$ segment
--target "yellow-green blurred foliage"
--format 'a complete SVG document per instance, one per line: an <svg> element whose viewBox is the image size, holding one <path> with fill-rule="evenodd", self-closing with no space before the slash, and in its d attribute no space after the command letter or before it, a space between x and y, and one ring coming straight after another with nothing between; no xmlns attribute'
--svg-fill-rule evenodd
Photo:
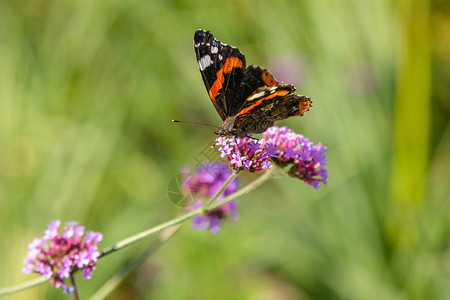
<svg viewBox="0 0 450 300"><path fill-rule="evenodd" d="M277 69L281 77L291 72L299 91L313 99L313 107L304 117L278 122L328 146L329 185L316 191L302 182L288 178L270 182L239 200L241 221L226 224L219 235L191 231L189 224L116 289L109 299L450 299L449 257L450 131L450 3L443 0L377 0L203 1L41 0L27 1L13 0L0 3L0 286L14 285L35 277L21 274L22 260L33 237L42 235L46 225L53 219L80 221L89 229L104 232L103 247L178 215L182 211L167 199L167 185L184 164L194 167L202 149L213 142L213 128L170 123L171 118L221 124L210 102L197 67L191 40L196 28L210 29L218 39L241 48L249 63ZM137 255L151 242L151 238L101 260L90 281L78 279L82 299L89 297L126 262ZM60 290L44 285L13 295L9 299L65 299ZM258 174L243 174L244 185Z"/></svg>

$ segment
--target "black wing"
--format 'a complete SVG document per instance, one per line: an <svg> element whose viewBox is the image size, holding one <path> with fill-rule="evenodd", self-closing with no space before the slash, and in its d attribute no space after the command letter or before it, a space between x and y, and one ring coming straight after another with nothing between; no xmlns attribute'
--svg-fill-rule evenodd
<svg viewBox="0 0 450 300"><path fill-rule="evenodd" d="M198 29L194 35L194 48L199 68L206 88L210 98L220 117L224 120L228 117L233 115L232 112L238 110L244 100L240 96L240 85L244 76L245 64L245 56L235 47L222 43L216 39L209 31Z"/></svg>

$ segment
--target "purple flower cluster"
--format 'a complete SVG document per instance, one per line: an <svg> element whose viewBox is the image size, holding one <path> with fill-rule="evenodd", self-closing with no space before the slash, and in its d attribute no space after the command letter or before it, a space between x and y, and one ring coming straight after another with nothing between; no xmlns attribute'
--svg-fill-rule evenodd
<svg viewBox="0 0 450 300"><path fill-rule="evenodd" d="M85 231L84 226L80 225L76 222L67 222L64 228L64 232L61 234L59 229L61 222L57 220L50 223L42 238L35 238L28 246L29 250L24 260L23 273L28 274L32 272L39 273L50 280L50 283L57 288L64 287L64 293L69 293L73 291L73 287L67 286L65 279L69 278L72 272L80 268L84 279L90 279L93 271L96 267L95 264L100 254L97 248L97 243L101 241L103 237L101 233L90 231Z"/></svg>
<svg viewBox="0 0 450 300"><path fill-rule="evenodd" d="M199 209L204 205L203 201L206 201L215 195L230 176L232 171L224 164L219 161L214 163L202 163L191 175L189 169L185 168L182 173L183 177L182 191L187 196L192 197L192 203L191 210ZM205 230L209 229L212 233L217 234L222 226L221 220L229 217L233 220L237 220L238 216L237 209L237 202L233 200L221 206L202 215L193 218L193 230ZM238 181L236 177L217 198L216 202L237 191L238 187Z"/></svg>
<svg viewBox="0 0 450 300"><path fill-rule="evenodd" d="M263 134L263 144L268 144L279 150L277 155L272 157L273 162L281 167L292 166L288 172L290 176L298 178L317 189L319 188L319 183L322 182L325 186L328 175L325 166L327 162L326 157L326 152L327 148L320 143L315 145L302 135L298 134L286 127L278 127L274 126L267 129Z"/></svg>
<svg viewBox="0 0 450 300"><path fill-rule="evenodd" d="M248 171L256 171L271 168L270 160L277 165L283 167L290 166L288 173L290 176L298 178L318 190L320 181L325 185L328 176L325 168L326 162L326 148L320 144L315 145L302 135L298 134L286 127L278 127L274 126L269 128L264 132L261 140L257 141L249 137L239 138L233 138L220 137L216 139L216 144L219 148L222 157L226 157L231 168Z"/></svg>
<svg viewBox="0 0 450 300"><path fill-rule="evenodd" d="M270 168L272 167L270 160L271 148L267 148L265 144L261 141L246 137L242 138L236 137L226 138L228 137L217 137L215 145L219 147L219 152L221 152L221 158L226 157L229 165L232 169L237 169L252 172Z"/></svg>

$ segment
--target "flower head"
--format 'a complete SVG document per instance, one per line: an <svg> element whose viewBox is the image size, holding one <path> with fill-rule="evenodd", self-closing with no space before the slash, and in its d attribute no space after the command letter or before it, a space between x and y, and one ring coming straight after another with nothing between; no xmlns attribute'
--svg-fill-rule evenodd
<svg viewBox="0 0 450 300"><path fill-rule="evenodd" d="M228 165L233 169L243 170L252 172L261 170L271 168L272 166L269 160L270 156L270 152L260 140L256 140L249 137L242 137L244 138L234 137L230 138L224 137L217 137L215 145L219 147L219 152L221 152L221 157L225 157L228 161Z"/></svg>
<svg viewBox="0 0 450 300"><path fill-rule="evenodd" d="M263 144L269 144L278 149L277 155L271 157L274 163L282 167L291 166L290 170L287 172L290 176L298 178L317 189L319 188L319 183L322 182L325 186L328 175L325 167L326 161L326 152L327 148L320 143L315 145L302 135L298 134L286 127L278 127L274 126L267 129L263 134Z"/></svg>
<svg viewBox="0 0 450 300"><path fill-rule="evenodd" d="M61 221L57 220L50 223L42 238L35 238L28 246L29 250L24 260L23 273L28 274L32 272L39 273L50 280L51 284L58 288L63 287L65 293L73 292L73 288L67 285L65 281L76 269L81 269L83 278L90 279L92 272L96 268L95 263L101 253L97 250L97 243L101 241L103 237L101 233L90 231L85 232L85 228L76 222L69 222L64 226L62 234L60 230Z"/></svg>
<svg viewBox="0 0 450 300"><path fill-rule="evenodd" d="M219 162L214 163L202 163L191 175L188 169L183 170L183 182L182 189L184 194L192 197L193 205L189 208L196 210L204 206L203 201L209 199L215 195L230 176L232 171L224 164ZM238 217L236 201L233 200L213 210L209 211L202 215L193 218L193 230L209 230L214 233L218 233L222 224L221 220L231 216L232 220L236 220ZM217 198L216 202L237 191L238 187L238 180L234 179Z"/></svg>

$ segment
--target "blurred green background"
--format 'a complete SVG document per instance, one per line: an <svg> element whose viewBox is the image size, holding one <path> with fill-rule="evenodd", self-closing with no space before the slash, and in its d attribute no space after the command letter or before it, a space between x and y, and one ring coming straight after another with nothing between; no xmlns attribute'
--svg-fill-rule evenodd
<svg viewBox="0 0 450 300"><path fill-rule="evenodd" d="M294 178L275 180L239 200L241 221L226 224L217 237L208 232L192 232L189 224L121 284L108 299L450 299L449 208L450 180L450 2L442 0L389 0L195 1L39 0L29 1L0 1L0 287L8 286L36 278L20 273L28 242L41 234L51 219L78 220L89 229L105 233L101 248L178 215L182 211L167 199L167 185L184 164L194 168L202 150L214 140L213 128L171 123L171 119L193 120L220 125L220 120L207 95L197 66L191 39L196 28L210 29L219 40L237 46L246 56L248 63L269 67L278 78L296 84L300 92L313 98L313 108L303 117L277 122L328 146L329 184L317 191ZM127 261L136 256L151 242L151 238L101 260L91 280L79 280L82 299L88 298ZM60 290L44 285L6 297L10 299L65 299ZM243 174L242 183L249 182L259 174Z"/></svg>

